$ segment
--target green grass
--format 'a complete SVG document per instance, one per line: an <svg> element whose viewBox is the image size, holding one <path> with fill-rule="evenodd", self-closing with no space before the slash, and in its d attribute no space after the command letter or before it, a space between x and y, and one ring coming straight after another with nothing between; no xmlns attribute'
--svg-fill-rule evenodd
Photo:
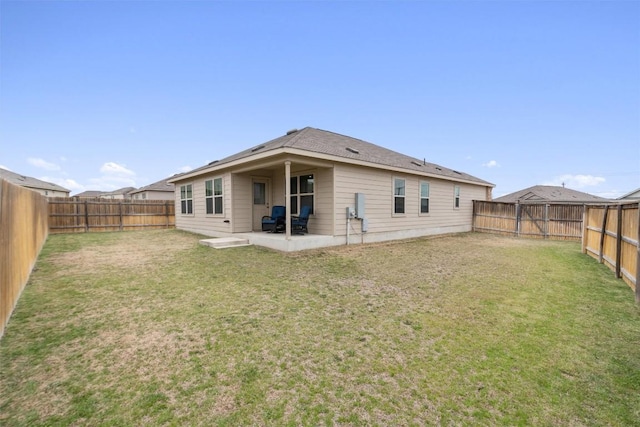
<svg viewBox="0 0 640 427"><path fill-rule="evenodd" d="M637 425L640 415L640 313L630 289L607 269L582 253L576 243L540 241L471 234L362 246L352 246L285 254L257 247L216 250L198 245L198 236L176 231L51 235L0 344L0 424L5 425L388 425Z"/></svg>

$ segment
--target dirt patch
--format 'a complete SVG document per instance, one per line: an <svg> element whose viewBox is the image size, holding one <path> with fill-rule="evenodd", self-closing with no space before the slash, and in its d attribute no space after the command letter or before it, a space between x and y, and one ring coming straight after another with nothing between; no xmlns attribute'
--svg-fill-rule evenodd
<svg viewBox="0 0 640 427"><path fill-rule="evenodd" d="M155 264L170 262L177 252L193 248L197 241L193 236L179 233L157 233L147 232L145 233L123 233L116 241L104 246L87 246L77 251L60 253L52 256L50 261L61 267L64 274L79 272L85 273L89 270L134 269Z"/></svg>

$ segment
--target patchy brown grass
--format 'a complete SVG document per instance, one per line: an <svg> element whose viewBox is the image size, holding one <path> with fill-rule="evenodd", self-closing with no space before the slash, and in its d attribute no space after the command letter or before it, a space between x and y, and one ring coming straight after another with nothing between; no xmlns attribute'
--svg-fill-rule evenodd
<svg viewBox="0 0 640 427"><path fill-rule="evenodd" d="M443 424L625 425L638 419L640 378L639 351L634 342L640 331L640 317L629 289L593 260L580 254L576 244L470 234L283 254L255 247L217 250L197 245L198 236L174 231L51 236L0 346L0 425L152 424L221 425L420 425Z"/></svg>

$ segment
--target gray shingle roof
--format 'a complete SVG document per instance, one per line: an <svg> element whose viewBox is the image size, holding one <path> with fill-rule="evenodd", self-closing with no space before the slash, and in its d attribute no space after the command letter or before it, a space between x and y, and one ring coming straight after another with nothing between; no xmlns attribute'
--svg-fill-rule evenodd
<svg viewBox="0 0 640 427"><path fill-rule="evenodd" d="M114 195L112 196L121 195L126 195L135 190L135 187L124 187L122 188L108 192L104 192L99 196L109 196Z"/></svg>
<svg viewBox="0 0 640 427"><path fill-rule="evenodd" d="M96 198L105 193L104 191L90 190L73 195L75 196L72 197L91 198Z"/></svg>
<svg viewBox="0 0 640 427"><path fill-rule="evenodd" d="M56 184L40 180L35 178L22 175L13 172L2 168L0 168L0 178L3 178L12 183L21 186L29 188L46 190L64 192L70 193L70 190Z"/></svg>
<svg viewBox="0 0 640 427"><path fill-rule="evenodd" d="M217 168L231 162L251 157L258 154L280 149L295 149L317 154L334 156L350 161L359 161L382 167L390 167L404 169L408 172L414 172L425 173L460 180L470 181L489 186L493 186L493 184L468 174L408 156L362 140L328 131L317 129L310 127L306 127L300 130L290 131L285 135L196 169L184 175L190 175L213 167Z"/></svg>
<svg viewBox="0 0 640 427"><path fill-rule="evenodd" d="M170 178L166 178L156 182L140 188L136 190L130 192L130 194L140 193L146 191L158 191L173 192L175 186L173 183L169 183L166 181Z"/></svg>
<svg viewBox="0 0 640 427"><path fill-rule="evenodd" d="M604 203L610 200L586 193L559 186L551 186L537 185L493 199L497 202L513 203L517 202L526 203L554 202L559 203Z"/></svg>

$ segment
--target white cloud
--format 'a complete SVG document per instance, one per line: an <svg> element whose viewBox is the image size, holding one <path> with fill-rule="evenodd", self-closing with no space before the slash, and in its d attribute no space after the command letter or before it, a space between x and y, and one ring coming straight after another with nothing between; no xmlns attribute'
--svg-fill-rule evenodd
<svg viewBox="0 0 640 427"><path fill-rule="evenodd" d="M27 162L33 166L49 171L57 171L61 170L60 166L56 165L58 164L51 163L39 158L29 158L28 157Z"/></svg>
<svg viewBox="0 0 640 427"><path fill-rule="evenodd" d="M54 183L74 192L80 192L85 190L85 187L74 180L73 179L55 178L44 176L44 177L37 178L41 180L52 183Z"/></svg>
<svg viewBox="0 0 640 427"><path fill-rule="evenodd" d="M566 174L554 178L553 180L543 183L543 185L551 185L558 186L563 185L569 188L578 189L586 187L597 186L607 180L603 177L601 177L590 175L586 175L578 174L576 175Z"/></svg>
<svg viewBox="0 0 640 427"><path fill-rule="evenodd" d="M496 167L500 167L500 166L496 160L490 160L489 162L482 164L482 166L490 168Z"/></svg>
<svg viewBox="0 0 640 427"><path fill-rule="evenodd" d="M101 172L108 175L123 176L135 176L135 172L132 171L126 168L125 165L121 165L114 162L108 162L104 163L100 169Z"/></svg>

